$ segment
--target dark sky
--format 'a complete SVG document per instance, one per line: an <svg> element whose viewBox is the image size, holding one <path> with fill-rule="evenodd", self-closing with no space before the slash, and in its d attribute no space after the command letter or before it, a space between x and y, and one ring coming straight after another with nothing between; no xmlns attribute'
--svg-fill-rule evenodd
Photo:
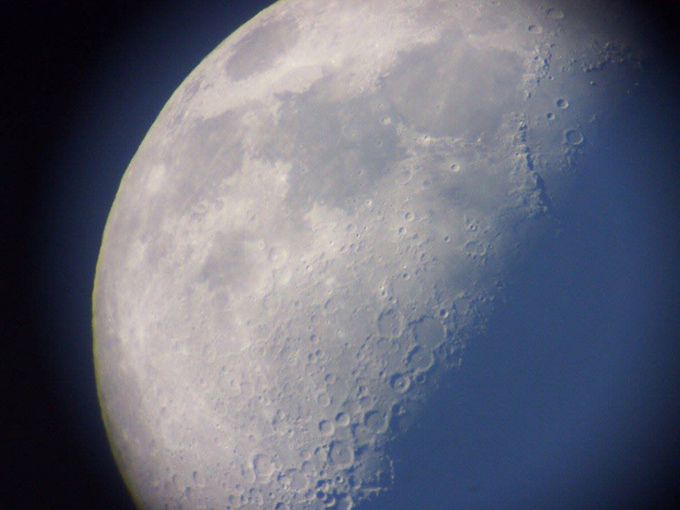
<svg viewBox="0 0 680 510"><path fill-rule="evenodd" d="M3 2L0 25L1 86L0 120L3 155L0 186L0 282L4 304L1 311L0 414L3 466L1 508L133 508L107 448L95 393L91 350L90 297L101 234L121 176L158 112L188 73L223 39L270 2L37 0L30 2ZM602 239L578 238L578 223L625 218L634 225L633 233L647 232L648 248L617 259L602 255L589 266L582 253L571 253L566 245L548 247L565 258L558 274L536 260L526 278L548 282L556 295L527 293L497 318L494 328L467 356L455 398L433 403L432 420L455 417L459 423L450 442L434 442L436 423L425 422L410 439L414 470L405 468L407 482L383 508L414 508L427 497L432 503L419 508L446 508L445 490L456 476L456 490L468 492L470 506L486 501L491 509L519 486L528 492L527 501L554 503L549 493L541 494L538 482L551 456L569 459L559 464L562 473L578 471L577 459L601 466L602 483L583 483L583 497L563 500L563 508L669 508L677 496L674 473L680 451L675 424L680 423L678 349L672 338L678 331L677 300L678 216L675 172L679 159L668 154L654 161L653 143L665 149L680 141L677 125L669 121L680 113L672 100L671 114L664 117L666 136L656 140L645 138L648 162L662 169L656 177L614 195L618 204L639 204L640 194L658 200L646 206L656 223L647 230L641 225L648 217L615 214L590 217L587 211L573 218L572 233L581 246L595 246ZM601 322L604 313L626 325L632 305L599 310L591 304L606 301L618 282L597 292L582 285L584 266L594 272L615 262L632 276L628 284L649 298L643 304L656 312L637 325L655 324L654 345L640 352L633 342L635 332L610 331L601 337L623 339L621 344L579 345L573 338L577 333L593 334L588 322ZM544 335L553 335L559 321L550 315L549 302L573 305L583 319L582 330L572 333L573 362L582 369L580 382L571 388L586 404L569 408L573 421L563 420L557 402L568 397L546 366L568 380L574 365L554 363L572 353L559 352L559 342L540 343ZM647 2L644 13L661 49L659 61L670 90L677 81L677 9L669 2ZM602 413L601 428L583 434L591 439L530 444L529 438L546 432L521 418L539 405L554 422L553 433L578 436L578 423L588 423L587 415L610 400L628 403ZM517 318L530 307L547 318L525 332ZM625 225L611 242L622 250L639 243ZM512 436L534 454L534 465L504 444ZM497 453L507 457L495 473L484 460ZM618 499L603 489L603 484L627 486ZM636 392L615 380L622 373L638 385ZM529 340L515 344L500 341L498 332ZM506 418L506 427L491 427L489 415ZM630 444L643 451L638 456L614 445ZM568 492L569 485L553 481L545 486ZM586 189L578 199L584 204L595 198ZM450 456L470 459L467 463L451 464ZM636 356L647 359L640 367L630 361ZM593 181L591 190L607 183ZM618 470L620 464L641 466ZM625 419L634 425L619 426Z"/></svg>
<svg viewBox="0 0 680 510"><path fill-rule="evenodd" d="M265 1L234 2L42 0L3 3L0 15L0 52L2 64L2 101L0 107L3 151L0 226L2 297L7 299L2 312L1 411L3 475L0 506L4 508L70 508L124 509L133 508L109 454L95 394L91 347L90 302L96 259L105 222L122 174L157 114L183 79L218 43L269 3Z"/></svg>

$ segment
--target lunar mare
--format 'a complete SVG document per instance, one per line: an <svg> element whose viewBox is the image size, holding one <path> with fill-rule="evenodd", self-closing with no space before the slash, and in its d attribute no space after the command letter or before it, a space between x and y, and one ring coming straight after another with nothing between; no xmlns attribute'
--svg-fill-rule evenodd
<svg viewBox="0 0 680 510"><path fill-rule="evenodd" d="M105 229L94 288L97 379L104 419L116 459L139 505L144 508L349 509L389 488L395 476L385 446L408 429L444 376L460 364L465 346L482 329L514 268L538 236L556 226L555 210L579 178L573 163L597 136L598 118L629 80L638 60L610 4L565 2L555 6L539 2L365 1L349 2L288 0L274 4L228 38L197 67L167 103L126 171Z"/></svg>

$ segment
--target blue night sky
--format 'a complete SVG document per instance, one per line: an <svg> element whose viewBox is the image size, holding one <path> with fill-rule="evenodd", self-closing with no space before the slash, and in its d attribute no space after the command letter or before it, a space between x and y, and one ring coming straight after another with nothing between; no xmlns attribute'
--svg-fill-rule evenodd
<svg viewBox="0 0 680 510"><path fill-rule="evenodd" d="M679 150L678 62L667 30L674 25L659 15L649 20L660 49L640 103L621 114L603 141L604 150L585 158L582 165L589 170L571 201L558 237L544 239L507 290L508 300L495 314L486 333L468 346L462 365L408 436L395 445L397 485L391 493L360 508L371 510L427 509L662 508L676 500L675 476L680 450L680 369L678 344L680 275ZM161 108L190 71L221 41L270 2L117 2L99 9L88 2L38 2L35 10L17 8L17 22L5 32L12 39L9 87L19 100L3 108L3 121L15 127L10 137L10 167L24 172L8 179L2 198L10 206L2 227L8 255L3 289L12 299L6 319L8 348L3 364L3 387L4 438L15 468L9 477L9 508L133 508L109 451L97 403L91 348L91 290L103 228L123 172Z"/></svg>

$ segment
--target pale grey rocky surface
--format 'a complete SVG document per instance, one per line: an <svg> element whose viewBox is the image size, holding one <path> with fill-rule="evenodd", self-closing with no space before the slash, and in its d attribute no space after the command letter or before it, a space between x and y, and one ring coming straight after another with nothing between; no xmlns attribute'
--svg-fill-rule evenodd
<svg viewBox="0 0 680 510"><path fill-rule="evenodd" d="M533 244L559 227L559 214L579 180L578 161L597 141L609 113L633 91L639 61L624 17L612 15L616 5L546 4L539 2L307 2L291 0L274 4L226 40L186 79L164 108L126 172L106 226L94 291L97 375L104 418L117 461L138 503L144 508L349 509L394 485L394 460L386 453L390 442L406 433L444 378L462 362L465 346L479 334Z"/></svg>

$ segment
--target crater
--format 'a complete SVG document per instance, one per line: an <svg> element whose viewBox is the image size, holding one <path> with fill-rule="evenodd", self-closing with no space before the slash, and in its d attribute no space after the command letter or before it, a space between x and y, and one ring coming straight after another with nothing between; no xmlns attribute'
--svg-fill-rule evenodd
<svg viewBox="0 0 680 510"><path fill-rule="evenodd" d="M564 13L562 10L555 8L548 8L546 12L547 16L551 19L556 20L560 20L564 18Z"/></svg>
<svg viewBox="0 0 680 510"><path fill-rule="evenodd" d="M354 461L354 452L352 446L348 443L344 441L336 441L331 444L329 455L329 459L331 463L340 467L347 467L352 465Z"/></svg>
<svg viewBox="0 0 680 510"><path fill-rule="evenodd" d="M584 141L584 137L580 131L576 129L567 129L564 133L564 137L567 144L574 146L580 146Z"/></svg>
<svg viewBox="0 0 680 510"><path fill-rule="evenodd" d="M398 311L392 308L389 308L380 314L377 321L378 330L381 335L388 337L399 337L403 331L404 325L404 320L402 314Z"/></svg>

